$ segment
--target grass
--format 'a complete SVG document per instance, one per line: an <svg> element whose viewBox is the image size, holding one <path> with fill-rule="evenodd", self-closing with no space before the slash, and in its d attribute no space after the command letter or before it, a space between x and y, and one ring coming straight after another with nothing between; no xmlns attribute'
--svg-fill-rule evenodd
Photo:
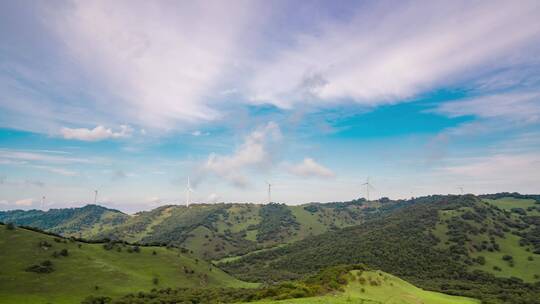
<svg viewBox="0 0 540 304"><path fill-rule="evenodd" d="M528 207L537 206L539 205L535 204L535 200L529 199L521 199L509 197L504 197L506 198L496 199L497 200L491 199L484 199L484 201L496 206L501 209L510 211L513 208L522 208L526 210ZM531 212L527 212L532 214L529 215L539 215L539 212L535 211Z"/></svg>
<svg viewBox="0 0 540 304"><path fill-rule="evenodd" d="M19 303L24 304L53 303L57 304L78 303L85 297L92 294L96 295L117 296L132 292L147 290L154 288L179 287L252 287L257 285L241 282L208 263L180 253L178 249L167 249L163 247L141 247L139 253L128 253L128 247L123 247L120 253L117 249L105 250L102 244L89 244L69 241L63 242L56 242L54 237L20 228L9 230L0 224L0 303ZM53 261L55 271L48 274L40 274L24 271L27 267L45 260ZM67 249L70 254L66 257L52 258L52 252ZM38 246L40 241L45 241L53 246L49 248ZM159 279L157 284L153 283L154 278ZM194 272L186 274L186 269Z"/></svg>
<svg viewBox="0 0 540 304"><path fill-rule="evenodd" d="M342 293L317 297L275 301L264 301L256 303L275 304L340 304L360 303L367 304L383 303L388 304L471 304L480 303L480 301L469 298L448 295L440 293L423 290L407 282L389 274L379 271L369 271L359 272L355 271L351 273L350 282Z"/></svg>
<svg viewBox="0 0 540 304"><path fill-rule="evenodd" d="M507 231L504 238L496 237L496 242L500 247L500 251L493 251L491 252L486 250L479 252L471 250L470 255L474 258L481 256L485 258L485 265L476 264L470 267L473 270L482 270L490 273L498 277L516 277L528 282L535 282L540 280L536 276L540 276L540 256L531 252L529 247L519 246L519 237ZM471 211L471 208L461 208L456 210L447 210L439 212L439 221L432 232L435 236L441 240L437 246L439 249L448 248L448 227L445 221L454 217L458 217L466 211ZM528 199L502 198L496 200L484 199L488 203L494 205L501 209L510 211L513 208L521 208L526 209L531 206L535 206L535 201ZM470 235L471 243L480 244L484 241L489 241L488 234L480 234L478 235ZM502 258L506 255L512 256L514 262L513 266ZM471 225L481 229L481 225L472 221L466 221ZM486 227L491 227L494 221L491 219L486 222ZM529 211L528 214L532 216L534 212ZM512 214L513 218L518 215ZM533 260L528 260L531 256Z"/></svg>
<svg viewBox="0 0 540 304"><path fill-rule="evenodd" d="M486 251L472 253L473 257L483 256L486 261L485 265L476 265L472 268L489 272L499 277L517 277L522 279L527 282L534 282L539 280L534 275L540 275L540 255L534 254L519 246L519 237L507 232L505 238L497 238L497 242L501 248L500 252L495 251L493 252ZM515 264L512 268L508 262L503 260L503 255L511 255ZM494 269L495 266L499 267L500 271ZM529 257L533 257L532 261L528 260Z"/></svg>

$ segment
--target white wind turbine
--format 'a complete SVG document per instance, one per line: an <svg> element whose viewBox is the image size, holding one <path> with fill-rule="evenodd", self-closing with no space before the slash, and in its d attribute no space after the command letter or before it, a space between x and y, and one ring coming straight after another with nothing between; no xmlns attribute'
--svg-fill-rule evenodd
<svg viewBox="0 0 540 304"><path fill-rule="evenodd" d="M271 197L271 192L272 184L270 182L266 181L266 183L268 186L268 199L267 203L270 204L272 202Z"/></svg>
<svg viewBox="0 0 540 304"><path fill-rule="evenodd" d="M191 198L191 193L195 191L192 189L189 176L188 176L187 180L186 193L186 207L189 207L190 202Z"/></svg>
<svg viewBox="0 0 540 304"><path fill-rule="evenodd" d="M94 195L95 193L94 198L94 204L97 204L98 190L94 190Z"/></svg>
<svg viewBox="0 0 540 304"><path fill-rule="evenodd" d="M370 197L369 193L370 189L375 190L375 189L370 182L369 177L367 177L366 182L362 184L362 185L366 187L366 193L367 201L370 201Z"/></svg>
<svg viewBox="0 0 540 304"><path fill-rule="evenodd" d="M41 210L44 211L45 209L45 201L46 197L44 196L42 196L41 205Z"/></svg>

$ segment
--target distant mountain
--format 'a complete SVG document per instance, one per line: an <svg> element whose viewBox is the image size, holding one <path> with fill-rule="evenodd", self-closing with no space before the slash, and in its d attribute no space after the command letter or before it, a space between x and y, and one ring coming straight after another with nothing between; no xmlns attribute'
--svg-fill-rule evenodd
<svg viewBox="0 0 540 304"><path fill-rule="evenodd" d="M347 202L327 203L316 203L294 206L279 204L258 205L254 204L194 204L189 207L174 205L163 206L150 211L140 212L131 216L117 211L94 205L89 205L82 208L56 209L45 212L34 210L0 212L0 221L35 227L67 236L81 236L88 239L109 239L150 244L171 244L187 248L206 259L218 259L231 255L237 255L300 240L310 236L362 223L367 218L372 217L394 206L399 206L401 201L384 201L370 202L360 199Z"/></svg>
<svg viewBox="0 0 540 304"><path fill-rule="evenodd" d="M512 197L496 196L494 200L470 195L460 196L433 196L420 198L402 203L402 207L369 219L362 224L310 237L289 245L252 254L219 264L227 271L245 280L264 281L275 281L298 278L330 266L345 264L365 263L370 267L388 272L406 279L424 288L441 291L446 293L464 295L498 303L537 303L540 299L531 295L540 295L540 203L528 197Z"/></svg>
<svg viewBox="0 0 540 304"><path fill-rule="evenodd" d="M112 226L119 225L127 220L129 216L117 210L107 208L97 205L88 205L78 208L52 209L48 211L32 210L27 211L17 210L0 212L0 222L9 222L21 225L38 228L47 231L67 235L77 235L82 232L86 234L93 230L96 225L103 226Z"/></svg>

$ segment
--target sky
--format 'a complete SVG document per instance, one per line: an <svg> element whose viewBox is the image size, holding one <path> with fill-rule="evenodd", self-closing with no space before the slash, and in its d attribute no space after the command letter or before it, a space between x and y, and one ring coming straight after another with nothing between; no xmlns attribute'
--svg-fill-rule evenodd
<svg viewBox="0 0 540 304"><path fill-rule="evenodd" d="M23 1L0 1L0 210L76 207L94 202L94 190L98 190L97 203L128 212L151 209L164 204L185 204L188 176L192 186L192 203L239 202L265 203L268 198L267 183L272 183L272 201L293 204L349 200L367 196L365 184L367 177L371 183L370 198L406 198L430 194L503 192L540 193L540 1L315 1Z"/></svg>

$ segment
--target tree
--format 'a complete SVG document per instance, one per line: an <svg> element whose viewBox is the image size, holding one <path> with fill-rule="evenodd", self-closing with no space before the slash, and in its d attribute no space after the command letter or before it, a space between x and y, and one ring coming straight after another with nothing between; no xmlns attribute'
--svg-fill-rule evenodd
<svg viewBox="0 0 540 304"><path fill-rule="evenodd" d="M15 229L15 225L12 223L7 223L6 225L6 229L9 230L13 230Z"/></svg>

